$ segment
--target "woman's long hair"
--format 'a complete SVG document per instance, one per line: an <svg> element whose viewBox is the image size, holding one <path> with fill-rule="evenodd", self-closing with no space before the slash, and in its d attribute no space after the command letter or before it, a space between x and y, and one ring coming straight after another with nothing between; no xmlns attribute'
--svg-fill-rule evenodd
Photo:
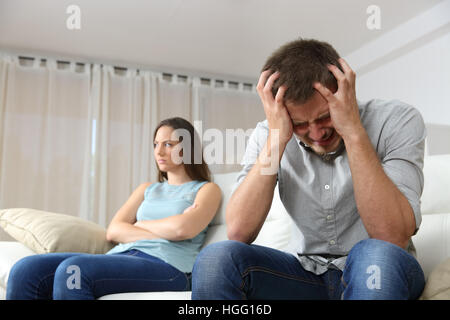
<svg viewBox="0 0 450 320"><path fill-rule="evenodd" d="M201 141L196 130L190 122L180 117L173 117L161 121L156 128L153 135L153 140L154 142L158 130L163 126L168 126L175 130L180 129L180 132L187 132L190 137L190 145L183 144L183 153L187 151L186 148L190 148L190 161L186 162L183 162L184 167L188 175L192 180L203 181L211 181L211 174L207 163L204 161ZM158 181L163 182L168 179L166 172L162 172L157 165L158 171ZM181 143L183 140L183 135L180 135L179 140ZM197 159L195 159L195 155L197 155Z"/></svg>

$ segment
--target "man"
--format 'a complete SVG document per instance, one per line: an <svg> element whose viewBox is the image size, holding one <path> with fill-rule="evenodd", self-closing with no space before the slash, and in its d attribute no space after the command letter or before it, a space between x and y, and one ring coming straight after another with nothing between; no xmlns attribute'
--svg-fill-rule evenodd
<svg viewBox="0 0 450 320"><path fill-rule="evenodd" d="M227 233L230 240L213 244L205 248L198 257L193 272L193 299L417 299L424 288L424 275L415 257L411 238L417 231L421 222L420 201L423 185L423 162L425 131L422 117L415 109L401 102L374 100L363 102L356 100L354 72L329 44L320 41L299 39L282 46L267 61L256 87L264 107L266 120L259 123L250 138L237 183L226 210ZM286 252L251 244L257 236L270 208L276 183L284 206L294 221L302 237L293 240L296 249Z"/></svg>

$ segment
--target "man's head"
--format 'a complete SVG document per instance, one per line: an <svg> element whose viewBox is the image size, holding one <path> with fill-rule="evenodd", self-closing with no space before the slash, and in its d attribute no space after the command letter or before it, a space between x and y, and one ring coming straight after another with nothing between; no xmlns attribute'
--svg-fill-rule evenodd
<svg viewBox="0 0 450 320"><path fill-rule="evenodd" d="M337 82L334 76L329 70L327 65L332 64L342 69L338 61L340 57L334 48L327 43L315 40L307 40L299 39L283 45L270 56L263 67L263 71L268 70L272 72L279 71L279 76L273 84L272 91L275 96L280 86L287 87L284 97L284 103L293 122L294 134L305 144L311 147L314 152L321 155L338 150L341 142L341 138L334 129L327 102L313 86L315 82L321 83L333 92L337 91Z"/></svg>
<svg viewBox="0 0 450 320"><path fill-rule="evenodd" d="M337 83L335 78L326 65L333 64L341 68L338 60L340 57L334 48L328 43L310 39L300 39L288 43L282 46L273 53L267 60L262 71L269 70L280 73L279 77L274 83L272 90L274 97L280 85L284 85L288 88L284 96L284 100L292 103L299 104L305 103L316 91L313 87L313 83L317 82L321 83L334 92L337 88Z"/></svg>

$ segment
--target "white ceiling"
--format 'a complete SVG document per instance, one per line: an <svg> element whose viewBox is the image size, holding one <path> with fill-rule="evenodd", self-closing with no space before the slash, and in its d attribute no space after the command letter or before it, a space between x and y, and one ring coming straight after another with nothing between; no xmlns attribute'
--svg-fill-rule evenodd
<svg viewBox="0 0 450 320"><path fill-rule="evenodd" d="M329 42L344 56L435 5L442 0L242 0L36 0L0 0L0 50L71 59L88 62L100 62L122 66L138 66L156 70L189 74L220 76L230 79L252 80L258 78L261 67L268 55L283 43L299 37L320 39ZM81 30L69 30L65 27L68 15L65 8L73 3L81 8ZM370 30L365 26L369 15L365 10L374 3L381 8L381 30Z"/></svg>

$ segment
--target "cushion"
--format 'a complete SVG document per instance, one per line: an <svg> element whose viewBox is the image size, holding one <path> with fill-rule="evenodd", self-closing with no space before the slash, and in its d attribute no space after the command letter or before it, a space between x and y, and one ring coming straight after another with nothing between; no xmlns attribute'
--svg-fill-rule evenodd
<svg viewBox="0 0 450 320"><path fill-rule="evenodd" d="M427 281L423 292L420 298L422 300L450 300L450 258L449 258L438 265L431 273Z"/></svg>
<svg viewBox="0 0 450 320"><path fill-rule="evenodd" d="M279 250L285 250L290 242L292 229L294 223L293 221L287 212L281 200L279 193L278 184L277 184L274 191L274 195L270 209L265 221L257 237L253 243L256 244L273 248Z"/></svg>
<svg viewBox="0 0 450 320"><path fill-rule="evenodd" d="M442 262L448 257L450 257L450 213L443 213L439 214L429 214L423 216L421 225L416 235L412 239L417 251L417 259L421 266L426 276L428 276L438 264Z"/></svg>
<svg viewBox="0 0 450 320"><path fill-rule="evenodd" d="M0 300L3 299L10 270L15 263L21 259L27 256L35 254L33 251L21 243L14 241L0 241L0 294Z"/></svg>
<svg viewBox="0 0 450 320"><path fill-rule="evenodd" d="M239 172L229 172L231 173L214 174L213 178L213 182L218 185L222 192L222 200L217 212L211 224L212 225L218 225L225 224L225 214L226 206L231 196L232 189L236 181L237 176Z"/></svg>
<svg viewBox="0 0 450 320"><path fill-rule="evenodd" d="M281 201L277 184L274 190L274 195L271 207L267 216L265 222L258 235L257 239L255 239L254 244L270 247L275 249L282 250L287 246L290 240L292 221ZM239 172L229 172L231 173L217 174L214 175L214 182L219 186L222 191L222 202L215 217L212 222L205 241L205 246L211 243L227 239L226 230L226 224L225 217L226 205L231 197L234 186Z"/></svg>
<svg viewBox="0 0 450 320"><path fill-rule="evenodd" d="M446 213L450 213L450 201L448 201L448 190L450 190L450 154L446 154L444 155L434 155L425 157L424 162L424 188L421 200L421 210L422 214Z"/></svg>
<svg viewBox="0 0 450 320"><path fill-rule="evenodd" d="M225 224L225 217L226 205L231 197L233 188L236 182L239 172L239 171L221 174L215 174L213 181L219 186L222 191L222 201L216 214L211 224L212 225L216 225ZM286 219L287 213L281 201L279 193L278 184L274 188L274 196L271 208L266 219L266 221L276 220L281 219Z"/></svg>
<svg viewBox="0 0 450 320"><path fill-rule="evenodd" d="M0 226L12 237L25 245L36 253L65 252L104 253L114 246L106 240L106 230L102 227L92 222L76 217L68 215L25 208L12 208L8 209L0 210Z"/></svg>

